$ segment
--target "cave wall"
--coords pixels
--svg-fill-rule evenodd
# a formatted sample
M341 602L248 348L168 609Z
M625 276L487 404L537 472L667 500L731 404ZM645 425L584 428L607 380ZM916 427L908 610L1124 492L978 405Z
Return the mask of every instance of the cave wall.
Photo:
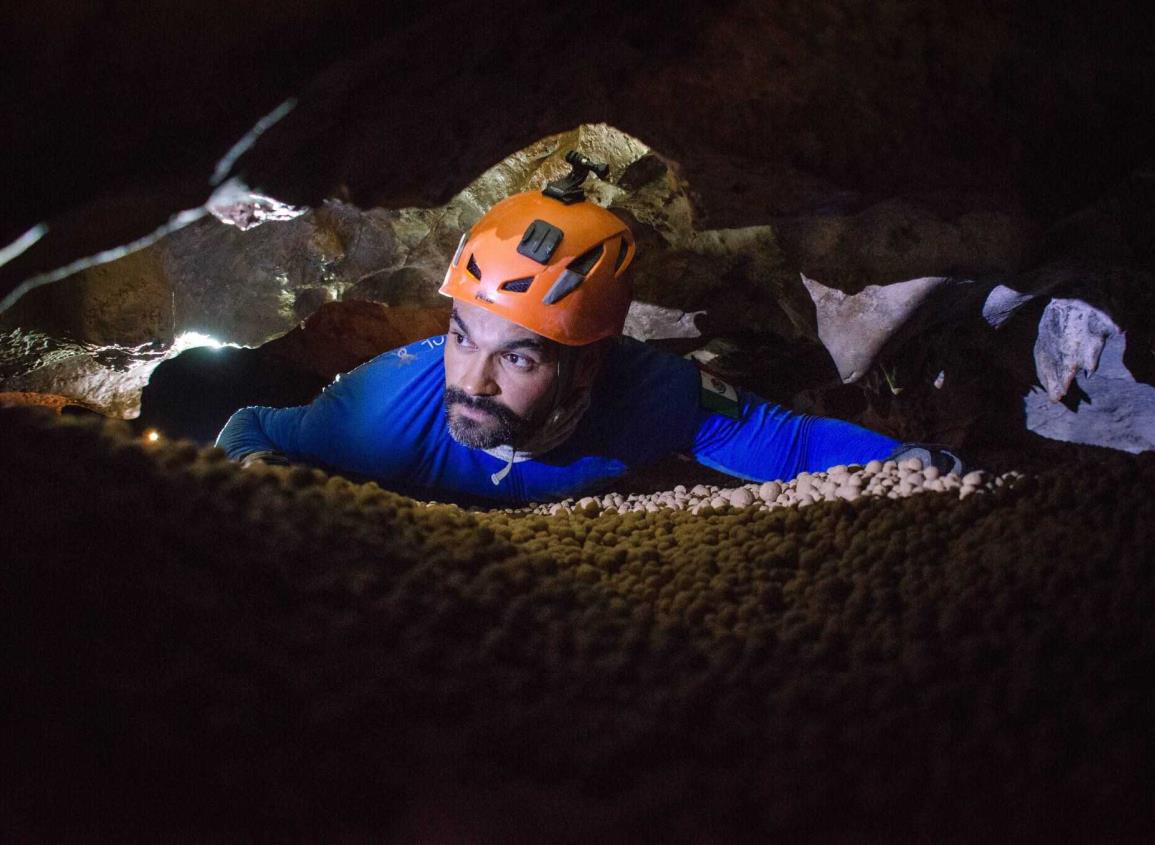
M902 438L968 444L1010 441L1029 428L1085 443L1155 448L1147 421L1155 404L1150 221L1155 219L1154 132L1145 104L1155 92L1151 31L1136 2L1056 6L1022 0L965 8L927 2L730 2L542 9L523 2L441 2L387 15L370 3L348 0L279 7L173 3L157 14L123 3L22 6L4 91L17 118L8 129L10 197L0 227L5 239L45 222L47 234L0 269L0 377L3 390L59 394L132 417L146 373L126 373L123 351L75 347L80 344L143 344L150 373L158 350L192 330L254 345L284 331L334 299L368 299L394 306L437 307L434 285L461 223L560 153L548 141L606 125L653 153L654 173L617 173L628 196L610 200L644 243L634 274L640 298L698 318L718 371L798 410L852 419ZM305 212L276 230L239 231L211 219L235 186L256 190ZM150 246L76 272L72 262L162 231L177 230ZM1098 403L1126 425L1108 434L1080 408ZM638 203L663 172L660 220ZM409 242L431 214L453 217L434 237ZM1078 321L1042 320L1074 301ZM1103 348L1122 365L1095 375ZM829 391L831 376L860 385L858 391Z

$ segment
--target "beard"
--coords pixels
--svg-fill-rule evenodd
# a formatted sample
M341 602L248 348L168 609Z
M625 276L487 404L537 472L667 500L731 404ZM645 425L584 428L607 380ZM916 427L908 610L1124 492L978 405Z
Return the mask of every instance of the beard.
M464 446L477 449L490 449L505 445L512 446L523 441L532 432L534 427L531 421L517 414L493 398L484 396L471 396L458 388L447 386L444 393L444 402L448 432L455 441ZM491 417L487 422L452 413L455 405L461 405L484 412Z

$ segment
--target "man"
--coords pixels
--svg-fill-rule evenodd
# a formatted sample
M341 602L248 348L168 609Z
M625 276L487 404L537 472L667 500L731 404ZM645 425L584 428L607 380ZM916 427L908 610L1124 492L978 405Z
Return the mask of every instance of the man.
M625 275L636 249L629 227L610 212L586 200L580 186L588 171L600 167L571 152L572 174L541 191L522 192L499 203L462 237L440 291L454 300L448 333L387 352L335 380L311 405L288 409L244 408L232 416L216 441L234 460L304 461L379 481L382 485L421 497L458 500L485 499L517 504L565 498L608 486L616 476L674 453L688 454L707 466L750 480L788 479L800 472L896 456L900 443L846 422L793 414L698 370L693 363L620 335L632 295Z

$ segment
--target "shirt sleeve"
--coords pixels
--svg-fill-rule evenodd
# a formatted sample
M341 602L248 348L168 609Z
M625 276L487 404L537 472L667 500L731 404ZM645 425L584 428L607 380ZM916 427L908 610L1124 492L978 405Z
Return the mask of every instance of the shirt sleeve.
M289 459L386 480L402 476L420 457L414 445L426 435L436 416L443 376L439 367L441 349L436 343L421 342L386 353L337 378L310 405L290 408L247 407L232 415L215 442L234 460L253 452L269 450L284 453Z
M897 441L854 424L838 420L792 413L747 391L739 390L736 418L702 408L698 413L697 429L691 453L698 462L717 470L752 481L787 480L804 471L817 472L839 464L862 464L875 459L885 459L900 445Z
M285 429L294 430L298 427L295 423L307 410L306 406L281 409L254 406L240 409L231 416L217 437L215 445L224 450L230 459L237 460L255 452L270 451L285 452L290 451L289 440L282 431L279 437L269 433ZM283 418L279 423L277 417Z
M356 442L354 432L359 418L348 378L340 378L331 384L308 406L278 408L254 406L241 409L230 418L218 436L216 443L233 460L239 459L250 453L269 450L283 453L290 459L332 466L345 466L360 462L347 446Z

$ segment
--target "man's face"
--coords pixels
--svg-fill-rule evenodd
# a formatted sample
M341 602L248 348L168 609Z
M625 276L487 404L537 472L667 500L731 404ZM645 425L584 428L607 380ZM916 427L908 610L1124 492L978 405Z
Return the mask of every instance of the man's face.
M446 379L445 397L446 415L449 433L457 442L472 448L487 449L502 445L516 445L540 425L544 405L552 395L557 375L557 351L553 342L484 309L464 302L455 302L444 352Z

